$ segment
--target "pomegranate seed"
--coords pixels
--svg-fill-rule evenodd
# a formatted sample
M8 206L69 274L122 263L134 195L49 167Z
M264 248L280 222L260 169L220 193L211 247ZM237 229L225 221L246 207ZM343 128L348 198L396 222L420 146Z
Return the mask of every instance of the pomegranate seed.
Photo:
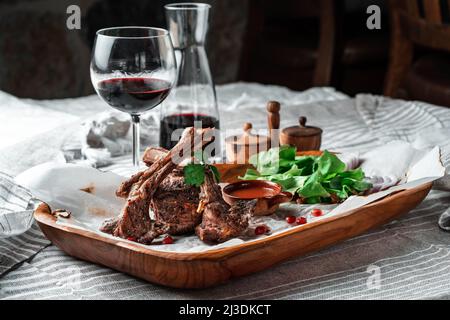
M318 209L313 209L311 212L311 213L314 217L318 217L322 215L323 214L322 210Z
M296 217L294 216L288 216L286 217L286 221L288 224L292 224L295 223L296 219Z
M163 244L173 244L174 241L172 237L170 236L166 236L162 241Z
M267 231L266 227L264 226L259 226L255 228L255 234L257 235L261 235L266 233Z
M296 223L299 225L302 225L307 223L307 219L304 217L299 217L296 219Z
M131 236L126 238L128 239L127 240L131 241L136 242L136 238Z

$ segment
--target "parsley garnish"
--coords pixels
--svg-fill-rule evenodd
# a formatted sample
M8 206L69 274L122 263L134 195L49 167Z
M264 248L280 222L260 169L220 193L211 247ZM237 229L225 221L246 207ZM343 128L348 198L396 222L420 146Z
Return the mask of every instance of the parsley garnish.
M198 163L191 163L187 165L183 168L184 182L188 185L192 185L198 187L202 185L205 179L205 170L211 170L215 176L216 181L220 181L220 175L216 167L212 165L205 163L203 159L203 155L201 151L199 153L195 151L194 156Z

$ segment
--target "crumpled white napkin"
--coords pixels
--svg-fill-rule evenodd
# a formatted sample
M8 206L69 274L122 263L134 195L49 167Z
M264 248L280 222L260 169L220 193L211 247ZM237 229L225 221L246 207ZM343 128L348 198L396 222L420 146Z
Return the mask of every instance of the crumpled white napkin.
M80 164L84 164L95 167L102 167L112 163L112 158L130 153L132 150L132 133L130 117L124 113L113 111L107 111L99 114L83 122L82 127L77 136L71 140L66 142L63 148L63 152L67 162L74 162ZM141 147L158 144L158 117L155 112L145 113L141 118L140 127L140 135Z
M417 132L416 137L412 144L413 147L419 149L429 149L433 147L431 146L438 145L441 147L441 159L444 166L448 170L450 170L450 128L429 128ZM447 174L443 177L435 182L433 187L439 190L450 191L450 175Z

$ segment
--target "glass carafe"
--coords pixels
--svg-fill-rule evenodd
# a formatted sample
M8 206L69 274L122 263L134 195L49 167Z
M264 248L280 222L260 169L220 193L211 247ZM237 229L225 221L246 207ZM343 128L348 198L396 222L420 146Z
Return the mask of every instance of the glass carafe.
M176 130L191 126L219 128L219 115L215 90L204 45L208 27L208 20L210 5L202 3L180 3L165 5L166 13L167 27L171 35L175 51L178 71L177 82L167 100L161 108L160 146L168 149L173 147L179 139L181 130ZM215 150L212 155L220 155L220 140L216 131ZM211 150L212 146L207 149Z

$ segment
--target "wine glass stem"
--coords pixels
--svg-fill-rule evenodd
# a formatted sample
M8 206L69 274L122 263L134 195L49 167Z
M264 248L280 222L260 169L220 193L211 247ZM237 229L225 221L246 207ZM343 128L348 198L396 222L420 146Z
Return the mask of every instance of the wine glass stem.
M138 115L131 115L132 125L133 143L132 147L133 151L133 163L134 167L138 168L139 166L140 152L140 116Z

